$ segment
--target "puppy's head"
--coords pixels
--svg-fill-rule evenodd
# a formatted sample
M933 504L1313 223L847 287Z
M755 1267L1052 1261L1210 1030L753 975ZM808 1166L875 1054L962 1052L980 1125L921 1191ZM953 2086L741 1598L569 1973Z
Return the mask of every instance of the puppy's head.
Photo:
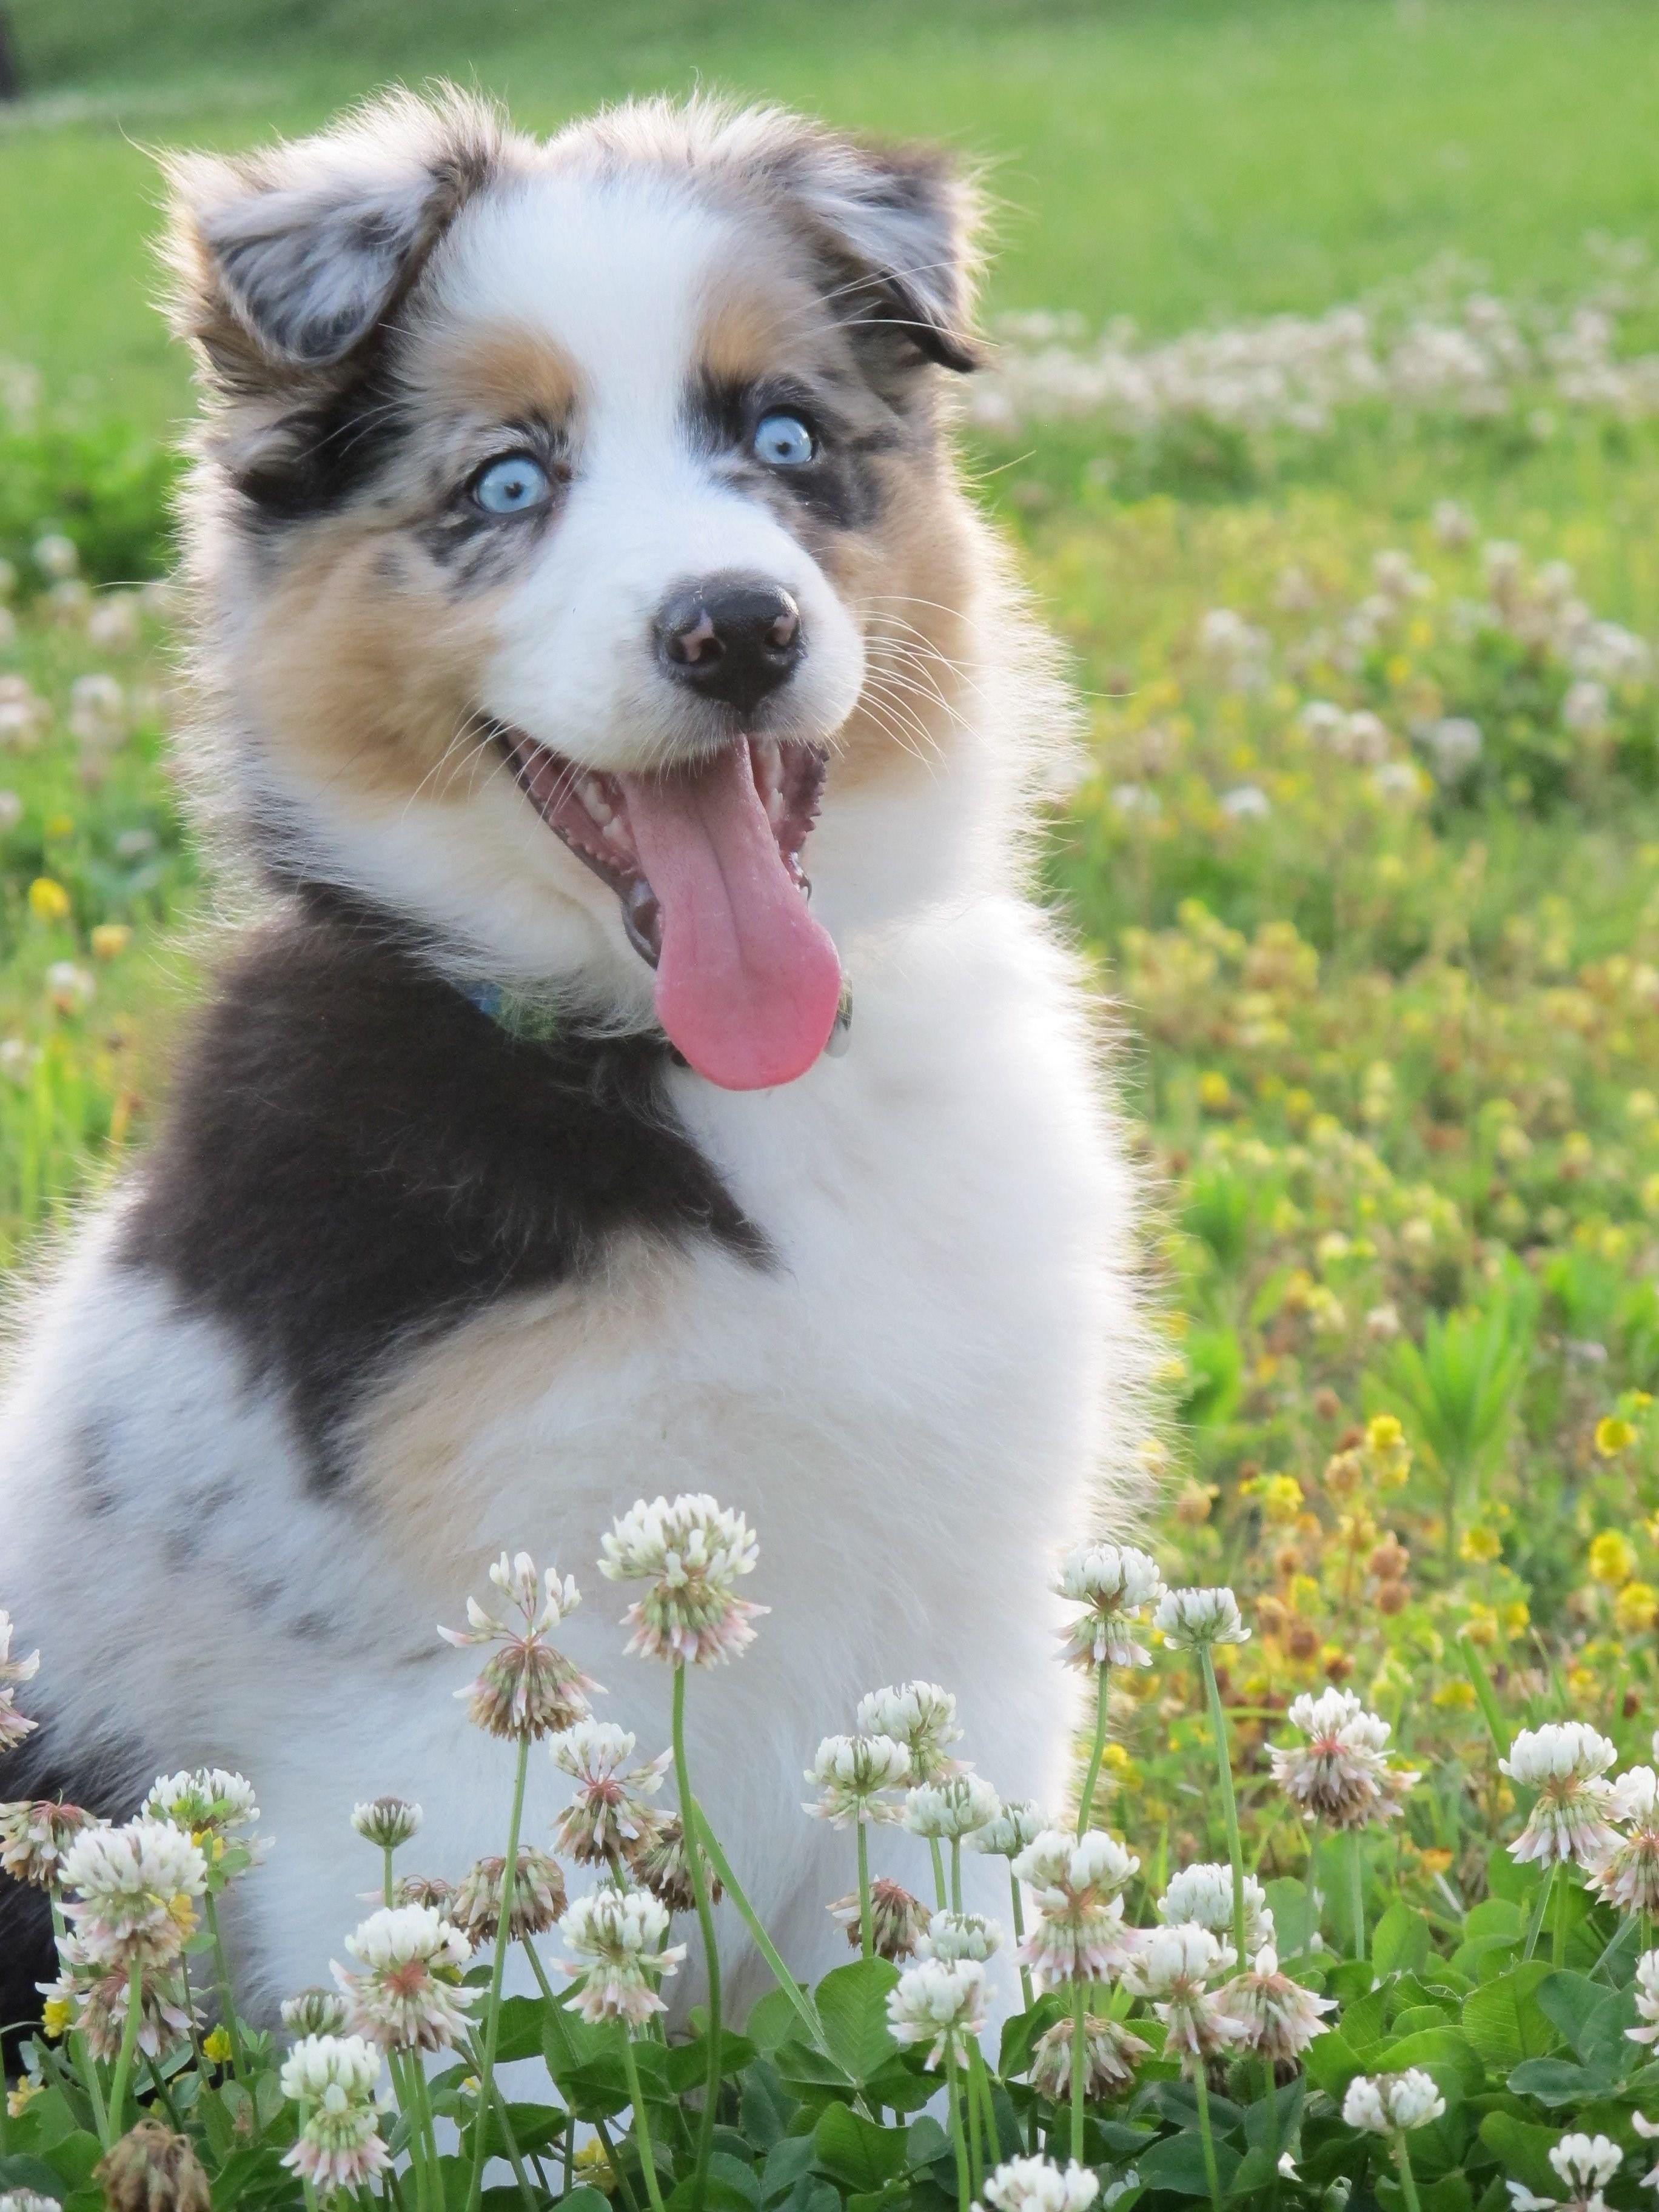
M185 158L172 168L178 322L195 343L210 398L190 520L192 573L206 602L205 657L226 702L238 782L267 864L281 876L339 884L411 919L474 974L560 988L625 1021L657 1018L695 1068L732 1088L788 1081L817 1057L842 989L836 943L807 903L814 824L949 739L971 610L972 532L942 455L939 386L969 367L967 188L934 154L867 149L781 114L653 106L617 110L541 146L507 135L488 111L454 96L382 102L331 133L243 161Z

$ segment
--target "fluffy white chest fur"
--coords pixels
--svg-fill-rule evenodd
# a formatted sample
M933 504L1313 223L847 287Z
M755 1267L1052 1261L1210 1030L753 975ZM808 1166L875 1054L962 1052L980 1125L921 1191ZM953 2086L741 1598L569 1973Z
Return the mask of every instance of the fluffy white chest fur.
M450 1693L470 1669L435 1639L501 1548L523 1546L576 1575L586 1600L560 1639L611 1692L598 1709L637 1730L645 1754L667 1742L668 1670L623 1653L622 1594L594 1572L601 1530L637 1496L702 1488L745 1509L762 1536L762 1565L744 1589L771 1608L748 1656L690 1685L696 1784L793 1964L822 1971L845 1946L824 1905L851 1887L850 1844L805 1816L803 1772L820 1735L850 1726L860 1692L920 1674L957 1692L970 1754L1007 1796L1060 1796L1074 1699L1053 1652L1054 1545L1090 1525L1110 1453L1111 1380L1132 1327L1115 1276L1125 1210L1119 1170L1103 1133L1067 967L1029 908L989 901L896 935L862 979L853 1050L786 1091L736 1098L685 1077L678 1106L778 1255L765 1271L713 1251L620 1253L601 1285L503 1302L411 1358L363 1415L365 1491L355 1506L312 1498L275 1406L222 1332L107 1262L97 1230L52 1297L0 1462L7 1594L46 1649L42 1680L66 1729L143 1745L159 1765L222 1759L254 1778L275 1850L243 1892L250 1967L268 1999L324 1975L377 1871L347 1825L355 1800L391 1791L418 1799L428 1817L406 1863L453 1877L504 1840L512 1753L471 1730ZM121 1442L89 1499L80 1456L88 1407L119 1405ZM526 1838L540 1839L566 1785L540 1753L532 1761ZM878 1841L878 1864L924 1890L927 1847L901 1834Z

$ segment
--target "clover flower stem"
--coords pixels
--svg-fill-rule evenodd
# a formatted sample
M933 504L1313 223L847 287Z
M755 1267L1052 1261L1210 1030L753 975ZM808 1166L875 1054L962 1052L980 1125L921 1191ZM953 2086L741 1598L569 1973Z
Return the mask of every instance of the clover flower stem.
M615 2176L628 2212L639 2212L638 2200L620 2164L608 2131L602 2119L596 2118L593 2124L611 2170Z
M631 2037L624 2026L622 2029L623 2057L642 2172L653 2212L665 2212L656 2171L645 2098L640 2078ZM697 2202L701 2200L702 2185L700 2179ZM677 1682L684 1670L677 1668Z
M110 2089L106 2148L112 2148L124 2132L123 2121L126 2087L137 2048L142 2008L142 1967L136 1960L129 1970L125 2010L121 2042Z
M1405 2131L1396 2131L1394 2142L1395 2154L1403 2195L1408 2212L1422 2212Z
M961 1838L953 1836L951 1841L950 1884L951 1910L959 1912L963 1910L963 1901L961 1872Z
M684 1725L686 1671L683 1659L674 1667L672 1716L672 1754L684 1831L693 1844L685 1854L705 1954L708 1981L708 2053L703 2106L699 2122L692 2201L700 2203L707 2192L707 2178L721 2077L721 1988L718 1948L701 1851L695 1847L695 1837L704 1826L691 1790Z
M1071 2139L1070 2157L1077 2165L1084 2164L1085 2099L1087 2054L1087 1986L1081 1978L1074 1978L1071 1984L1072 2042L1071 2046Z
M393 1848L386 1845L383 1850L383 1902L388 1907L393 1906L395 1902L395 1886L393 1869Z
M307 2212L320 2212L314 2185L309 2176L302 2173L301 2177L303 2198ZM312 2108L309 2100L301 2100L298 2104L298 2133L302 2134L309 2120Z
M528 1731L519 1737L518 1757L501 1877L498 1934L483 2028L483 2069L480 2078L479 2113L488 2111L493 2087L506 1960L510 1944L511 1917L520 1837L532 1739ZM486 2136L481 2123L476 2140L466 2212L477 2212L482 2193Z
M1362 1960L1366 1956L1366 1939L1364 1875L1364 1861L1360 1834L1357 1829L1350 1838L1351 1848L1350 1863L1351 1910L1354 1946L1353 1957Z
M1625 1945L1631 1934L1640 1926L1640 1915L1633 1912L1625 1915L1591 1971L1590 1978L1595 1979L1600 1978ZM1609 1971L1608 1978L1613 1979Z
M1199 1656L1218 1763L1223 1808L1233 1882L1233 1933L1236 1953L1241 1970L1246 1962L1246 1919L1242 1841L1231 1770L1228 1730L1214 1668L1212 1647L1201 1644Z
M1221 2212L1222 2202L1209 2104L1209 2090L1204 2063L1201 2059L1194 2063L1194 2075L1204 2167L1213 2212Z
M144 2067L151 2085L152 2092L166 2110L176 2131L179 2133L186 2132L183 2120L163 2075L156 2061L145 2056Z
M1522 1962L1530 1960L1534 1954L1544 1923L1546 1913L1552 1899L1559 1868L1553 1860L1540 1887L1537 1900L1530 1921L1522 1954Z
M511 2124L504 2100L498 2085L492 2084L491 2102L501 2131L506 2152L527 2212L538 2212L538 2205ZM468 2037L466 2046L476 2072L480 2063L475 2038ZM435 2160L435 2132L431 2144ZM430 2112L429 2092L426 2100Z
M1319 1852L1322 1838L1322 1820L1317 1815L1310 1826L1306 1875L1312 1917L1312 1932L1320 1932L1322 1917L1322 1900L1318 1884Z
M860 1818L857 1823L857 1850L861 1957L867 1961L873 1954L873 1934L866 1823Z
M777 1984L791 2000L819 2051L827 2051L822 2021L811 1998L790 1973L733 1872L700 1806L692 1801L689 1811L709 1862L753 1938ZM694 1875L694 1888L701 1886L700 1869Z
M969 2050L964 2052L963 2091L969 2154L970 2185L973 2201L977 2204L982 2193L985 2169L981 2110L976 2094L971 2053Z
M1568 1926L1570 1886L1565 1879L1557 1881L1552 1925L1552 1966L1559 1971L1565 1966L1569 1937Z
M556 2004L559 2001L531 1937L527 1934L520 1939L543 1996L549 2002Z
M977 2042L970 2045L969 2051L970 2090L978 2098L987 2150L986 2164L993 2168L1001 2161L1000 2142L988 2070Z
M231 2042L233 2072L244 2087L247 2087L247 2066L233 1996L231 1978L211 1886L203 1894L204 1911L211 1941L216 1984L222 2019Z
M412 2084L412 2075L418 2063L411 2053L388 2053L388 2067L392 2076L398 2106L407 2126L407 2147L418 2212L430 2212L432 2194L428 2166L424 2132L421 2124L418 2095Z
M1077 1833L1081 1838L1090 1826L1093 1797L1103 1763L1108 1728L1109 1667L1103 1662L1097 1669L1097 1711L1091 1757L1082 1789L1078 1812Z
M1019 1881L1010 1862L1011 1917L1016 1954L1023 1950L1025 1936ZM1034 2006L1035 1996L1030 1967L1022 1962L1018 1969L1024 2008L1028 2013Z
M67 2039L71 2061L85 2090L93 2112L95 2130L102 2141L106 2136L106 2114L99 2067L88 2048L83 2033L72 2030ZM66 1932L66 1923L58 1895L55 1890L50 1893L50 1905L55 1941L61 1942ZM192 2041L194 2038L194 2011L191 2004L186 1975L186 2008L191 2014ZM198 2075L201 2070L199 2050L197 2054Z
M969 2156L963 2126L957 2064L953 2043L947 2042L945 2055L947 2079L947 2098L951 2139L954 2149L958 2194L958 2212L969 2212L971 2196Z
M937 1908L941 1911L947 1909L948 1899L943 1858L939 1838L931 1837L929 1840L935 1887Z

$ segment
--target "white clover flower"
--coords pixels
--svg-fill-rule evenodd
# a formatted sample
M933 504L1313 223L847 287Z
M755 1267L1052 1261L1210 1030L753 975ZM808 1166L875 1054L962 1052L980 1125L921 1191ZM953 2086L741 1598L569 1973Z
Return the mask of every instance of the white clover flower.
M0 2191L0 2212L61 2212L59 2200L28 2189Z
M4 1608L0 1608L0 1754L16 1747L39 1724L15 1710L14 1703L14 1686L33 1680L40 1667L40 1651L14 1660L9 1656L14 1629L11 1615Z
M1607 2212L1602 2190L1621 2168L1624 2153L1606 2136L1569 2133L1550 2149L1548 2157L1556 2174L1572 2193L1565 2199L1539 2197L1523 2185L1512 2181L1506 2184L1514 2212Z
M64 1907L85 1961L103 1968L161 1968L175 1961L198 1922L194 1902L207 1887L207 1863L202 1850L188 1834L170 1824L141 1817L121 1827L92 1826L82 1830L70 1844L62 1861L62 1883L70 1894Z
M933 1917L929 1907L900 1884L888 1877L877 1877L870 1886L873 1950L876 1955L896 1963L917 1956ZM856 1950L861 1947L861 1899L856 1892L832 1903L827 1909L847 1932L849 1945Z
M41 1985L49 2021L56 2013L68 2027L84 2037L90 2054L101 2060L115 2060L123 2046L134 1961L115 1962L93 1954L76 1931L58 1937L57 1946L62 1972L53 1984ZM184 2043L191 2032L191 2014L179 2000L188 1994L175 1957L161 1966L137 1961L139 2025L136 2035L137 2047L148 2057L158 2060Z
M949 1963L965 1959L984 1963L1000 1948L1003 1930L995 1920L981 1915L952 1911L939 1911L931 1917L927 1932L915 1945L920 1956Z
M1187 2064L1201 2063L1245 2040L1246 2024L1233 2015L1208 1985L1224 1966L1224 1949L1212 1932L1194 1923L1161 1926L1146 1933L1132 1964L1134 1985L1152 2002L1154 2013L1165 2025L1164 2055L1179 2057Z
M1659 2042L1659 1948L1644 1953L1638 1960L1634 1972L1634 1991L1636 2008L1644 2025L1626 2031L1630 2039L1648 2045Z
M1547 1864L1571 1859L1585 1866L1601 1858L1618 1839L1607 1820L1614 1793L1605 1776L1618 1757L1614 1744L1587 1723L1571 1721L1520 1732L1499 1767L1514 1783L1539 1793L1520 1837L1507 1847L1517 1862Z
M634 1733L611 1723L586 1717L552 1737L548 1747L554 1765L579 1784L574 1797L556 1818L560 1847L581 1863L617 1863L645 1839L654 1817L644 1800L657 1792L673 1755L668 1750L641 1764L629 1766L636 1742Z
M1154 1612L1153 1625L1173 1647L1196 1650L1219 1644L1241 1644L1249 1640L1251 1632L1243 1625L1234 1593L1228 1588L1184 1588L1168 1590Z
M930 1958L904 1970L888 1999L888 2018L892 2034L902 2046L931 2044L927 2063L937 2067L948 2053L959 2058L984 2024L985 1969L978 1961L964 1959L949 1963Z
M1480 761L1485 744L1480 726L1468 717L1449 715L1423 725L1419 734L1431 756L1432 771L1442 783L1455 783L1465 778Z
M485 1732L501 1738L539 1737L568 1728L587 1713L587 1694L599 1687L548 1640L548 1634L581 1601L574 1580L550 1567L541 1575L527 1552L511 1558L504 1552L489 1571L489 1580L520 1618L512 1623L487 1611L475 1598L467 1598L468 1630L438 1629L441 1638L455 1647L497 1645L476 1680L455 1694L468 1705L469 1717Z
M313 1985L282 2002L280 2014L283 2026L299 2039L341 2036L345 2031L349 2011L345 2000L337 1991Z
M995 1817L970 1836L969 1847L981 1854L1015 1859L1038 1835L1054 1825L1045 1810L1034 1801L1004 1802Z
M1410 2069L1395 2075L1357 2077L1348 2085L1341 2113L1346 2124L1358 2130L1389 2136L1408 2131L1440 2118L1445 2112L1444 2101L1431 2077L1420 2069Z
M677 1813L652 1816L649 1825L627 1854L628 1869L636 1883L651 1892L672 1912L691 1911L696 1905L696 1892L682 1820ZM711 1903L718 1904L725 1893L704 1850L699 1856L707 1895Z
M296 2045L280 2070L283 2093L302 2108L300 2135L282 2161L311 2184L324 2200L335 2190L354 2190L390 2164L390 2151L379 2132L374 2096L381 2064L380 2051L362 2036L310 2035Z
M867 1735L886 1735L902 1742L908 1752L912 1780L918 1784L937 1782L957 1771L957 1762L948 1754L948 1746L960 1739L963 1731L956 1723L957 1703L955 1696L936 1684L918 1680L866 1693L860 1700L856 1716L858 1730Z
M1267 793L1258 785L1246 784L1234 787L1223 794L1218 802L1222 811L1233 819L1241 821L1266 819L1272 813L1272 803Z
M1061 1632L1065 1662L1085 1670L1097 1670L1104 1666L1127 1667L1150 1665L1152 1656L1132 1633L1143 1613L1164 1597L1165 1586L1153 1558L1133 1547L1103 1543L1074 1548L1062 1560L1054 1588L1057 1595L1086 1608Z
M1562 726L1574 735L1593 739L1604 734L1609 720L1609 692L1606 684L1594 678L1581 678L1570 686L1562 700L1561 714Z
M61 532L47 532L36 540L32 548L32 557L36 567L45 577L53 581L62 581L76 576L79 567L79 555L74 541Z
M1650 2141L1659 2135L1659 2122L1651 2121L1639 2112L1632 2112L1630 2116L1633 2130L1642 2139ZM1641 2179L1640 2186L1659 2190L1659 2164L1656 2164Z
M1116 2097L1133 2082L1139 2060L1150 2054L1150 2045L1120 2022L1093 2013L1085 2014L1084 2095L1090 2101ZM1061 2103L1069 2097L1072 2083L1073 2021L1067 2015L1043 2033L1033 2047L1029 2079L1039 2094Z
M804 1777L819 1789L820 1796L803 1805L805 1811L841 1828L850 1820L862 1823L898 1821L902 1816L902 1808L879 1793L905 1785L911 1774L908 1747L891 1736L831 1735L820 1741L812 1766Z
M467 2024L467 2014L478 1992L461 1986L460 1976L473 1948L464 1932L432 1905L410 1905L382 1908L364 1921L345 1943L362 1970L355 1973L331 1961L331 1972L350 2008L349 2026L387 2051L440 2050L454 2043Z
M76 1836L96 1823L94 1816L75 1807L50 1799L0 1803L0 1869L19 1881L43 1889L54 1890L61 1886L63 1857Z
M1191 1865L1174 1874L1157 1907L1160 1918L1170 1923L1192 1923L1206 1928L1225 1942L1234 1926L1233 1877L1230 1865L1203 1862ZM1245 1942L1250 1956L1273 1942L1273 1917L1266 1902L1265 1892L1255 1876L1244 1875Z
M1431 520L1431 526L1437 541L1449 549L1460 548L1472 543L1476 529L1474 519L1466 508L1455 501L1443 499L1436 503Z
M665 1946L671 1915L658 1898L647 1890L605 1887L574 1900L558 1924L573 1957L564 1962L566 1972L586 1976L575 2003L584 2020L594 2026L608 2019L619 2019L637 2027L666 2007L653 1984L675 1971L686 1954L685 1945Z
M1659 1915L1659 1775L1650 1766L1637 1766L1613 1780L1610 1818L1628 1826L1629 1831L1586 1863L1587 1887L1625 1914ZM3 1836L3 1813L0 1809L0 1836Z
M623 1621L633 1629L629 1651L679 1663L711 1664L740 1655L755 1638L750 1622L769 1609L736 1597L735 1581L753 1571L758 1557L758 1541L742 1515L723 1508L708 1493L683 1493L674 1498L636 1503L603 1538L600 1571L610 1580L650 1582L650 1592L629 1607Z
M1122 1972L1136 1952L1138 1933L1124 1924L1121 1893L1140 1863L1115 1838L1099 1831L1090 1831L1080 1839L1058 1829L1043 1831L1013 1863L1012 1872L1031 1892L1036 1916L1019 1954L1045 1990L1070 1980L1100 1981Z
M1064 2169L1054 2161L1042 2156L1024 2156L999 2165L985 2182L983 2203L999 2212L1087 2212L1099 2192L1099 2179L1091 2170L1070 2161Z
M385 1796L355 1804L350 1816L351 1826L361 1838L383 1850L398 1849L418 1832L424 1819L421 1805L397 1796Z
M556 1925L568 1903L564 1879L556 1859L536 1847L521 1845L517 1852L508 1929L508 1942L522 1942ZM457 1886L447 1905L448 1914L475 1946L494 1942L500 1931L505 1857L498 1854L477 1860Z
M1334 2001L1320 1996L1279 1972L1277 1954L1269 1944L1256 1953L1252 1967L1230 1982L1221 1993L1221 2005L1244 2031L1239 2047L1274 2063L1295 2061L1311 2041L1328 2028L1321 2014L1335 2008Z
M71 1014L82 1011L90 1004L96 993L96 981L90 971L72 960L52 963L46 969L45 979L48 997L59 1012Z
M920 1836L943 1840L957 1840L987 1826L1001 1808L993 1785L970 1771L960 1771L943 1779L920 1785L907 1792L903 1820L908 1830Z
M1288 1719L1309 1739L1305 1746L1269 1748L1273 1775L1307 1820L1319 1819L1345 1831L1384 1821L1398 1814L1404 1795L1420 1778L1415 1771L1390 1769L1385 1759L1390 1725L1368 1711L1353 1694L1332 1686L1316 1696L1305 1692L1291 1702Z

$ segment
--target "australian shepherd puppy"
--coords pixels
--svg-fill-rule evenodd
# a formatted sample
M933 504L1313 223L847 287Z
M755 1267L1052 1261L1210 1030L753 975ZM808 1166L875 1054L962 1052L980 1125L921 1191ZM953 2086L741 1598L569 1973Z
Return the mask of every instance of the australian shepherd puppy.
M971 369L969 190L939 155L862 146L777 112L627 106L536 143L453 95L386 100L322 136L246 159L174 165L170 258L206 401L183 519L201 709L193 743L264 900L222 965L155 1145L28 1306L0 1432L0 1598L42 1666L25 1698L40 1728L0 1769L0 1789L129 1816L157 1771L213 1761L252 1778L275 1850L235 1896L237 1966L254 2009L325 1973L377 1873L347 1825L353 1800L399 1792L426 1808L409 1867L453 1876L503 1842L513 1762L450 1695L471 1669L435 1638L502 1549L523 1547L590 1585L562 1639L648 1755L666 1742L665 1670L623 1654L618 1593L592 1572L602 1531L640 1495L708 1491L749 1515L763 1548L746 1593L771 1609L749 1655L693 1685L690 1749L701 1793L787 1958L810 1974L848 1954L824 1903L849 1887L847 1839L803 1817L803 1767L868 1688L919 1675L957 1692L968 1754L1006 1796L1064 1798L1073 1705L1055 1658L1054 1553L1130 1510L1140 1354L1131 1291L1131 1195L1101 1093L1083 979L1028 887L1030 805L1068 714L1000 551L962 491L950 448L951 390ZM9 1886L0 1902L0 2021L24 2012L52 1964L40 1900ZM567 1783L536 1759L524 1836L541 1841Z

